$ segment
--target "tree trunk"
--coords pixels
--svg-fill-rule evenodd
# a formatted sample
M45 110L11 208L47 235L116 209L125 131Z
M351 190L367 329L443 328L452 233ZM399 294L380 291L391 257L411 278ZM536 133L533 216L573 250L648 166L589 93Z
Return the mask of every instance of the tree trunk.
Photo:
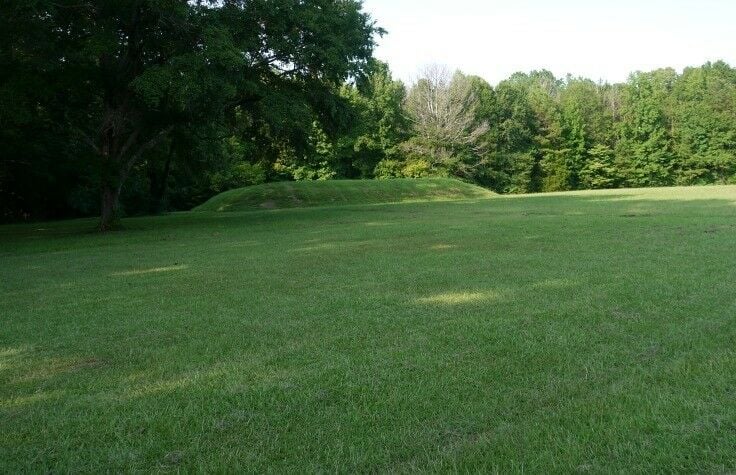
M151 198L151 207L150 211L155 214L159 214L165 211L166 207L166 198L168 181L173 153L173 147L170 147L163 169L160 173L152 164L150 165L149 174Z
M101 201L99 230L104 232L109 231L119 224L119 200L123 185L134 166L146 151L156 146L172 130L173 125L161 130L146 141L139 143L141 129L133 129L127 133L127 137L117 134L113 126L105 127L100 140L98 151L102 160L101 179ZM113 117L107 121L113 124L121 119L115 117L124 117L124 112L111 112L107 115Z
M101 216L99 228L103 232L112 230L118 223L119 218L118 214L120 187L117 187L106 184L102 186L101 197Z

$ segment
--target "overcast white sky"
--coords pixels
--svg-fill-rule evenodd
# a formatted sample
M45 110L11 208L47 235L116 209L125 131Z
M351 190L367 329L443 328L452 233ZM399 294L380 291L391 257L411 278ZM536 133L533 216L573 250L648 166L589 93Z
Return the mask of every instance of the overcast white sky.
M721 59L736 66L736 0L407 0L364 0L364 7L389 33L381 41L375 56L388 62L396 77L411 83L421 66L434 63L442 64L484 77L494 85L514 72L546 68L562 78L567 74L612 82L624 81L630 72L668 66L679 69Z

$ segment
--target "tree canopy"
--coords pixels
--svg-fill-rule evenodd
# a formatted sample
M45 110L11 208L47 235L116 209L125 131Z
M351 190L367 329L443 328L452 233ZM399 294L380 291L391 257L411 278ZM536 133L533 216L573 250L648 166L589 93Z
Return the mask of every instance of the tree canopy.
M329 125L336 121L340 105L333 91L346 79L360 75L370 60L377 28L357 0L243 0L205 1L169 0L87 1L73 0L10 1L3 4L2 11L2 97L15 106L5 109L2 118L5 151L33 169L41 164L23 150L31 139L61 145L80 164L69 164L71 173L95 168L91 180L100 186L102 229L114 223L120 192L131 174L155 149L163 147L178 135L203 135L194 141L231 133L234 128L244 128L297 149L305 144L314 119ZM56 145L39 151L40 159L50 160ZM55 137L38 137L39 133Z
M120 215L188 209L227 189L273 181L357 178L455 176L502 193L736 182L736 70L722 61L689 68L680 73L672 69L633 73L624 84L608 84L575 77L558 78L546 70L515 74L498 84L436 66L425 68L416 82L408 86L393 78L388 65L372 58L376 38L384 33L356 0L9 0L0 4L0 217L3 221L101 215L101 228L108 229Z

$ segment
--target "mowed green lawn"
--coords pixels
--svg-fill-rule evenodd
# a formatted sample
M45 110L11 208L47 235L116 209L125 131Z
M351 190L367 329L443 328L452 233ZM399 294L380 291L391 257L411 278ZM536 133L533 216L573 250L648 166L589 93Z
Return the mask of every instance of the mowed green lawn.
M93 233L94 220L0 227L0 472L201 471L385 472L438 471L557 472L731 472L736 470L736 186L681 189L625 190L453 201L227 213L188 213L124 221L127 230L106 235Z

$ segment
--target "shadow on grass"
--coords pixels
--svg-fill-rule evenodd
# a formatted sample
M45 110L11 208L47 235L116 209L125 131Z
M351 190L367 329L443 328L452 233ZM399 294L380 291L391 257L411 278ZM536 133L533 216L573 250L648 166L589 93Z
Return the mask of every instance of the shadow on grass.
M110 240L142 232L152 232L160 233L191 228L216 228L236 224L247 226L259 226L288 221L328 220L339 214L358 215L362 213L388 212L393 211L399 214L409 208L421 213L438 210L445 211L462 206L492 212L510 211L519 206L535 208L541 206L545 208L554 207L562 203L606 210L613 216L625 211L613 209L612 205L627 209L634 205L646 206L660 214L676 209L678 205L686 204L690 206L702 205L704 210L731 209L736 205L736 186L707 186L703 187L589 191L558 193L544 193L529 195L500 195L495 198L479 200L472 199L445 201L402 202L326 207L234 212L230 213L202 212L179 212L161 216L127 218L122 221L123 229L108 234L95 232L98 218L90 218L56 222L4 225L0 226L0 241L37 240L81 236L85 235ZM396 226L404 223L377 220L362 222L366 227ZM528 209L524 212L529 216L544 215L539 210ZM578 210L567 210L566 214L584 216L585 212Z

